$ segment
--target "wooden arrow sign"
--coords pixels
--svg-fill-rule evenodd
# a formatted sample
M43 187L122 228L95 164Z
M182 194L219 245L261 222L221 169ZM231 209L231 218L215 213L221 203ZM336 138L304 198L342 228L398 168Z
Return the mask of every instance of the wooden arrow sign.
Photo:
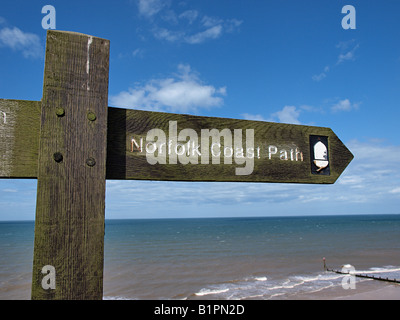
M229 119L112 108L108 108L107 179L124 179L198 181L276 182L283 183L334 183L354 157L330 128L326 128L255 121ZM322 153L318 154L318 147L322 148Z
M106 172L106 179L135 180L199 181L265 182L330 184L335 182L354 157L330 128L318 127L255 121L229 119L124 109L108 107L107 157ZM40 119L40 103L32 101L0 100L0 109L3 113L3 122L0 126L2 160L0 164L0 177L23 178L36 178ZM322 155L315 154L319 145L322 149ZM322 163L321 167L316 166Z

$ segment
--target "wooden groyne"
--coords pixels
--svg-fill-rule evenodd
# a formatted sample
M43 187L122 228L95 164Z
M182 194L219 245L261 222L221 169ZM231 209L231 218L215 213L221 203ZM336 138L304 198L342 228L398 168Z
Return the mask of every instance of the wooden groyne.
M324 270L327 271L337 273L337 274L350 275L361 278L365 278L375 280L388 282L400 284L400 280L381 277L374 276L372 275L360 274L348 272L344 272L337 270L328 268L326 265L326 261L324 257L323 259L324 265Z

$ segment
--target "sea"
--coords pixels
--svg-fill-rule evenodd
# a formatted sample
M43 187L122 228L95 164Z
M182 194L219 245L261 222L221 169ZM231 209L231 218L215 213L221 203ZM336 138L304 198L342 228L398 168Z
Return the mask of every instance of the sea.
M324 258L326 267L340 271L351 266L354 273L392 279L400 279L400 215L356 215L281 217L203 218L106 220L105 231L104 268L104 300L292 300L339 299L388 287L396 287L400 292L400 286L396 284L334 273L324 269ZM0 300L30 299L34 233L34 221L0 221Z

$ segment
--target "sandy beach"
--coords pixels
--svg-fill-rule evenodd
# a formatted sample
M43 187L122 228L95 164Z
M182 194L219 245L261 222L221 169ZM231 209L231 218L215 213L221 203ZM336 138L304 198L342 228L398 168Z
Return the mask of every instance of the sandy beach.
M338 297L337 300L400 300L400 285L391 285L387 286L383 287L385 288L380 288L375 290L359 293L354 294L342 297Z

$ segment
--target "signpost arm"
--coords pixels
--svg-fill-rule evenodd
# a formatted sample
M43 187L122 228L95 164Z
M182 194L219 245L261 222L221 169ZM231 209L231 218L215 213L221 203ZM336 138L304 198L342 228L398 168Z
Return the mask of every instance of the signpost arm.
M37 201L35 227L35 237L32 282L32 299L102 299L103 291L104 235L107 126L108 75L109 65L109 40L71 32L48 31L47 38L42 104L41 105L41 124L39 144Z

